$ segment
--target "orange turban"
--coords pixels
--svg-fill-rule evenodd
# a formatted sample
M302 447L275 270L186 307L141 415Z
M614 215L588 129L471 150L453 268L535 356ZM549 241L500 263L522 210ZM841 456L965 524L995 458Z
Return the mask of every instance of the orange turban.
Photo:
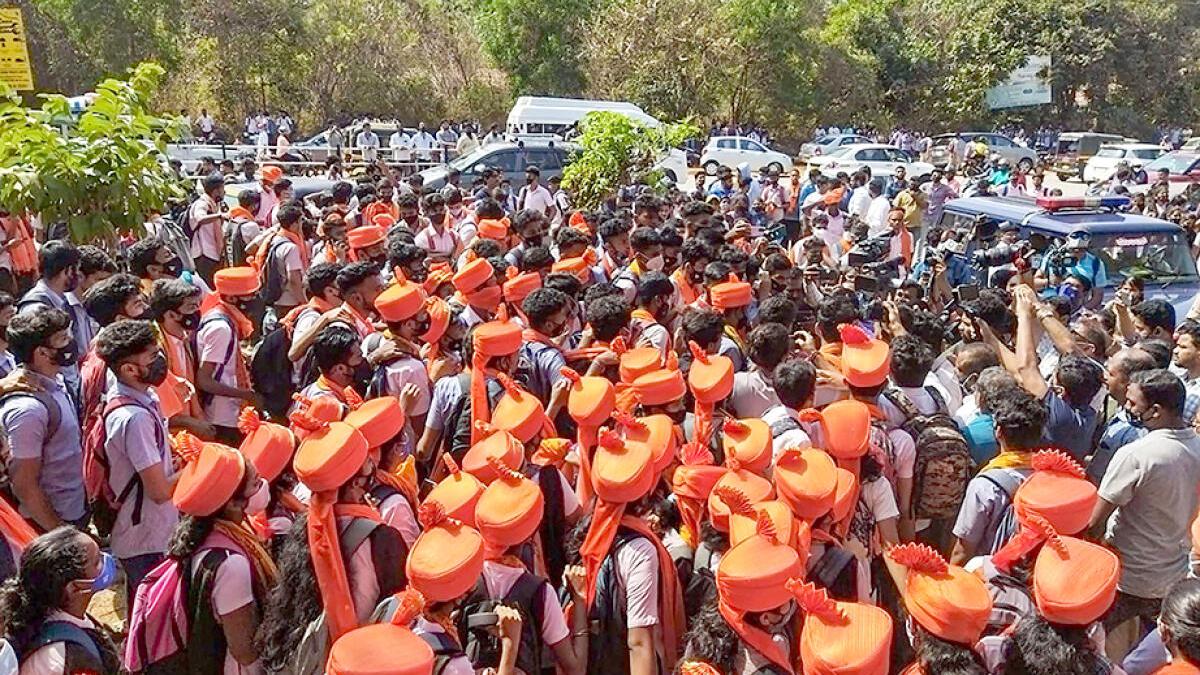
M971 647L979 640L990 616L993 601L981 578L945 561L937 551L924 544L908 543L892 547L887 553L896 563L908 568L906 585L903 591L906 609L917 623L934 635L947 641Z

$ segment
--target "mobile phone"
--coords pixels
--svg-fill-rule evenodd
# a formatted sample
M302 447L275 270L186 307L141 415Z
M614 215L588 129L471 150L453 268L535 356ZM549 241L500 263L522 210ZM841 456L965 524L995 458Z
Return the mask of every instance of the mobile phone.
M964 284L955 288L953 292L956 299L961 303L969 302L975 300L979 297L979 292L980 288L978 284Z
M877 278L863 275L859 275L855 277L854 287L856 291L873 292L878 291L879 283Z

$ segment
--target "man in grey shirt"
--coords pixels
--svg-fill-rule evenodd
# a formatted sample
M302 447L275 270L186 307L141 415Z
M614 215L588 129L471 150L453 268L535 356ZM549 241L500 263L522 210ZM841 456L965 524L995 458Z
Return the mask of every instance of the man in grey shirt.
M1091 520L1092 528L1104 527L1104 540L1118 552L1123 563L1117 599L1103 623L1108 630L1134 617L1153 624L1167 589L1187 573L1190 525L1198 507L1197 487L1200 483L1200 438L1182 418L1186 397L1185 387L1178 377L1166 370L1150 370L1135 374L1127 391L1125 410L1132 424L1148 429L1147 435L1117 449L1100 484L1098 501Z
M76 362L78 349L71 334L71 320L62 309L42 309L18 314L10 321L7 335L11 350L24 375L40 390L7 395L0 403L0 423L7 432L12 450L10 468L12 487L21 513L45 532L67 523L83 528L88 518L84 485L81 432L75 406L60 375L65 366Z

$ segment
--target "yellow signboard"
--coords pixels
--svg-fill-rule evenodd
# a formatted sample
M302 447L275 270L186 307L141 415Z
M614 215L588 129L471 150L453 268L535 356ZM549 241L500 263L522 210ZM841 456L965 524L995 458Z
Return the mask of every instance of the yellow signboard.
M0 81L18 91L34 90L34 85L28 50L26 33L20 9L15 7L0 7Z

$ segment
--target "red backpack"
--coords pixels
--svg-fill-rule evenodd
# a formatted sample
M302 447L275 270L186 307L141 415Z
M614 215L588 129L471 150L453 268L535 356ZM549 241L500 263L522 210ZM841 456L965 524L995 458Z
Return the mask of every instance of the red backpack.
M120 506L131 497L135 500L131 521L135 525L140 523L144 491L140 476L136 470L118 493L113 490L109 479L111 466L106 453L107 434L106 419L113 411L126 406L139 406L154 414L154 411L134 399L124 396L115 396L105 402L102 408L85 418L83 437L83 462L85 491L93 513L93 521L98 531L103 535L111 533ZM157 445L162 448L166 441L161 425L155 423L155 434Z

